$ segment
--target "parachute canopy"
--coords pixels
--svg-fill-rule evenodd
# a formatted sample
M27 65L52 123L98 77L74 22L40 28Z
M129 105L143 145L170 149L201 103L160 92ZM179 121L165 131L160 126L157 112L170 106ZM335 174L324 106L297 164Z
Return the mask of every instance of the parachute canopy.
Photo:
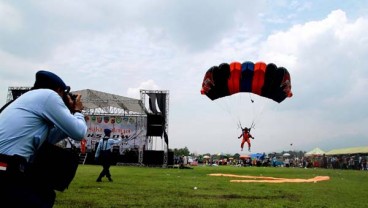
M241 64L240 62L223 63L218 66L211 67L205 74L202 85L201 94L204 94L212 100L216 100L216 99L242 92L254 93L260 96L268 98L280 103L288 97L292 97L290 75L286 68L282 67L278 67L273 63L267 64L263 62L257 62L255 63L248 61Z

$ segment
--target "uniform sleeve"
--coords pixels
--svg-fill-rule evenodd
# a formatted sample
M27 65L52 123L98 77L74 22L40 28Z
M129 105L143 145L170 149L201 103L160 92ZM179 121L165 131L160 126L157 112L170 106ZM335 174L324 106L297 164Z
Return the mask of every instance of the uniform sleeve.
M50 131L48 136L47 141L51 143L51 144L55 144L62 140L63 139L68 137L65 133L56 127L53 127Z
M116 140L114 139L109 139L109 141L110 145L114 145L118 144L122 142L122 139L121 138Z
M56 130L54 134L61 136L68 136L73 139L79 141L83 139L87 131L87 127L86 123L84 119L84 115L80 113L76 113L72 115L69 110L64 103L61 97L56 93L51 93L45 103L44 106L45 111L43 112L43 116L48 120L55 125L56 128L62 131L64 135ZM64 138L59 138L58 137L59 141Z
M100 141L96 150L95 157L96 158L98 158L100 153L100 149L102 149L100 147L101 143Z

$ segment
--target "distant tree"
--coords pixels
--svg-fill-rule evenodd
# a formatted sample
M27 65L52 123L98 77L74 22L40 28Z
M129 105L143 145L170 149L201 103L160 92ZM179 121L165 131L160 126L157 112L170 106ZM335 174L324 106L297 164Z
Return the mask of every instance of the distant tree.
M173 152L175 156L180 156L184 155L185 156L189 156L190 154L190 152L188 148L186 147L182 148L178 148L180 149L174 148Z
M199 163L202 163L203 161L203 156L205 155L198 155L196 158Z

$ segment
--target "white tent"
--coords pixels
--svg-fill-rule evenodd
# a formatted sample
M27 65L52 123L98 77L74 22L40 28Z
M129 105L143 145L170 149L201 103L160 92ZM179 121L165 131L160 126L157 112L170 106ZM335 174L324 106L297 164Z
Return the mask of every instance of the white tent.
M305 156L321 156L326 153L324 152L326 151L321 150L321 149L317 147L312 150L306 153L305 152Z
M327 152L326 151L326 155L340 155L357 154L367 154L368 152L368 146L362 146L358 147L353 147L338 149L334 149Z
M289 157L290 155L290 153L285 153L284 152L283 157Z

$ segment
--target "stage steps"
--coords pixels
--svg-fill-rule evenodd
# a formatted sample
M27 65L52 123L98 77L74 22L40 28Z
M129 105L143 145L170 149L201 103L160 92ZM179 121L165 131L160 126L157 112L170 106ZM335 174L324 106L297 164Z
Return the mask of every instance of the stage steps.
M79 153L79 164L83 164L84 165L86 161L88 153L82 154L83 153Z

